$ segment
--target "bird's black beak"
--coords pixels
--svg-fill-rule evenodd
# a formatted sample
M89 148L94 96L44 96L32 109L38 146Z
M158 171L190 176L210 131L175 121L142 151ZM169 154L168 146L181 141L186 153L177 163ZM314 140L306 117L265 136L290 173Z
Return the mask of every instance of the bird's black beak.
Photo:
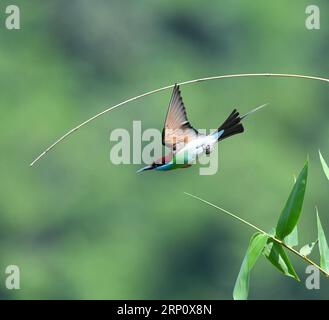
M147 166L146 166L138 170L136 173L140 173L144 171L155 169L155 166L149 165Z

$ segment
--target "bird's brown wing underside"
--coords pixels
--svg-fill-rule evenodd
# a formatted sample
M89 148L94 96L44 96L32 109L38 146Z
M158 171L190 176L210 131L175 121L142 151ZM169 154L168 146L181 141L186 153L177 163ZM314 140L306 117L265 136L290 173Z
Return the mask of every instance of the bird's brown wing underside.
M173 91L170 102L164 126L162 133L162 143L173 151L176 152L189 142L196 138L198 134L197 130L193 128L188 120L185 107L182 99L180 90L178 85L175 85Z

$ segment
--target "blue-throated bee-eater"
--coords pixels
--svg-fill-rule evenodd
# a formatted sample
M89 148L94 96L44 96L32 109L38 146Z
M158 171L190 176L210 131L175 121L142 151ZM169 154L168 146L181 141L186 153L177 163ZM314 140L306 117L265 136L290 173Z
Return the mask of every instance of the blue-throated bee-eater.
M259 106L241 117L235 108L230 115L216 131L208 135L202 134L192 127L187 117L186 111L178 84L176 84L173 89L173 91L169 105L162 134L162 144L171 150L167 155L162 157L155 161L150 165L144 167L137 171L138 172L149 170L165 171L180 168L185 168L190 167L197 157L203 153L209 155L213 150L216 143L236 134L244 132L244 128L241 122L244 118L266 106L266 104Z

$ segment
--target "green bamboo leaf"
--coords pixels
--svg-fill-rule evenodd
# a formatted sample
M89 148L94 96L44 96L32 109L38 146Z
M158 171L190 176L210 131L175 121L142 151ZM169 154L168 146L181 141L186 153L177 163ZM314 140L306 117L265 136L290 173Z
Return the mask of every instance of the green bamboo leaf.
M329 272L329 250L325 235L322 227L318 212L318 209L317 212L317 218L318 238L318 243L320 255L320 265L325 271Z
M308 160L300 173L297 179L296 183L295 183L279 219L276 229L276 238L281 240L291 233L297 224L301 211L303 204L304 197L306 188L308 171Z
M249 290L249 286L250 272L257 260L261 254L266 244L268 237L267 235L258 232L253 235L250 240L248 248L241 266L238 276L236 280L234 289L233 294L233 298L236 300L243 300L247 299Z
M315 245L317 244L318 240L315 241L310 244L307 244L302 247L299 251L300 254L304 256L306 256L310 255Z
M292 277L298 281L300 281L300 280L289 259L282 246L278 243L271 239L269 239L266 246L265 247L263 253L268 260L280 271L287 276Z
M322 167L325 174L328 180L329 180L329 168L320 151L319 149L320 162L321 160Z
M284 243L292 247L298 246L298 231L297 224L296 226L291 233L284 238Z

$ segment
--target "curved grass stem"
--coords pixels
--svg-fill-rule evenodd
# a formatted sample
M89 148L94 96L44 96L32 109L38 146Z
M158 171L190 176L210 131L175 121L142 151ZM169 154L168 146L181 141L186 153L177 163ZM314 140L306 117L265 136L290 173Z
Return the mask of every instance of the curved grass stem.
M185 194L202 202L221 211L239 221L245 224L263 234L268 236L268 238L269 238L281 245L302 259L309 264L313 265L316 268L327 277L329 277L329 273L327 272L317 264L306 256L302 255L296 250L292 247L284 243L282 240L278 239L272 235L269 234L263 230L249 222L226 210L210 202L192 194L185 192L184 191Z
M71 129L49 146L31 162L30 166L32 166L44 156L52 149L58 144L64 140L69 136L84 126L103 115L130 102L137 100L142 98L174 87L174 84L172 84L139 95L128 99L106 109L100 112L81 123L75 127ZM177 85L186 85L195 83L208 81L215 80L232 78L251 77L269 77L292 78L296 78L313 80L325 82L329 83L329 79L313 76L295 74L275 73L248 73L244 74L235 74L216 76L201 78L182 82Z

